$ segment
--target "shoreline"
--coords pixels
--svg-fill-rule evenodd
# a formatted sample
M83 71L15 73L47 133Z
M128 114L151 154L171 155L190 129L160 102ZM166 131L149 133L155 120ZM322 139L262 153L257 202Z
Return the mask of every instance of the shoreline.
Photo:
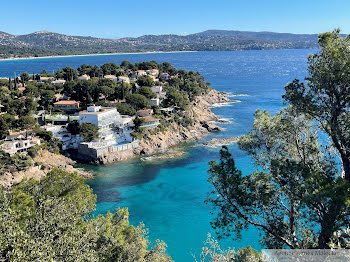
M2 61L6 61L25 60L43 59L56 58L60 58L79 57L99 56L118 55L128 55L147 54L163 54L182 53L187 53L200 52L198 51L149 51L145 52L131 52L111 53L95 53L89 54L69 55L62 55L48 56L32 57L4 58L0 58L0 62Z
M196 100L192 102L191 114L195 116L195 121L193 125L186 127L173 123L162 132L158 133L152 133L152 131L147 131L144 135L143 139L141 139L140 144L137 148L119 152L111 153L109 152L100 156L96 159L89 159L84 156L78 154L71 157L80 163L87 163L101 165L105 165L140 157L149 157L157 154L168 153L170 148L185 142L191 142L203 140L209 133L223 131L222 127L213 124L221 118L213 113L211 109L213 104L223 103L227 106L237 102L231 100L222 92L213 89L206 94L199 96Z

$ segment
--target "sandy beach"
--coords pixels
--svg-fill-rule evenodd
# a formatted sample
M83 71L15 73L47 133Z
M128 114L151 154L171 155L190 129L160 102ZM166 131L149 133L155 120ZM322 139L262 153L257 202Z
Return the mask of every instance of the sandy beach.
M97 53L91 54L71 55L64 55L50 56L30 57L26 57L6 58L0 58L0 62L3 61L21 60L38 59L56 58L75 57L79 57L98 56L119 55L128 55L147 54L160 54L167 53L171 54L172 53L184 53L199 52L197 51L171 51L167 52L157 51L151 52L153 51L149 51L147 52L136 52L112 53Z

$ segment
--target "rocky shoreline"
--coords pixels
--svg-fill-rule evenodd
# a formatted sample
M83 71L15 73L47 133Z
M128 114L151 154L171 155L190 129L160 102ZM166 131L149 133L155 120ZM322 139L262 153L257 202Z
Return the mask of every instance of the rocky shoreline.
M202 139L211 132L216 132L224 130L213 123L220 122L220 118L211 111L214 104L229 103L233 103L237 101L231 100L222 92L213 89L206 94L198 97L192 102L191 109L189 113L194 116L194 124L186 128L175 123L172 123L164 132L153 134L151 132L147 132L137 148L116 153L108 153L100 157L97 163L100 164L108 164L133 158L142 156L145 157L164 152L169 148L184 142L198 141Z
M236 101L230 99L223 93L213 89L205 95L197 97L192 103L191 109L189 113L194 117L194 124L186 128L175 123L173 123L163 132L155 134L147 133L137 148L116 153L109 153L101 156L99 160L92 164L109 164L114 162L127 160L141 156L144 160L167 159L179 157L183 156L184 152L176 149L168 149L184 142L198 141L202 139L211 132L217 132L223 130L214 123L223 123L220 118L214 114L211 110L214 104L227 103L232 103ZM92 178L93 174L83 169L75 168L76 161L72 160L73 155L67 154L67 156L51 153L46 150L42 150L34 159L34 165L23 171L19 171L12 173L6 173L0 174L0 186L8 188L24 179L31 179L29 178L39 179L55 168L61 168L70 172L76 172L81 176L85 178Z
M42 177L49 173L52 169L57 168L63 169L69 172L77 172L81 176L85 178L92 178L93 174L92 173L80 168L76 168L73 166L77 163L69 158L59 154L55 154L50 152L46 150L41 150L38 155L34 157L34 165L22 171L12 172L14 173L7 172L0 174L0 186L2 187L9 188L14 184L18 183L24 179L28 179L33 178L38 180Z

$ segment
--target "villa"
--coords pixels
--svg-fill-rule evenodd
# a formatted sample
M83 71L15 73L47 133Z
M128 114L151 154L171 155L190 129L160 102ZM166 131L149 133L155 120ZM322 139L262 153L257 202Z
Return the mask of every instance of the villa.
M116 126L120 118L121 118L119 113L116 108L108 107L94 106L90 106L85 110L80 112L79 115L79 124L88 123L94 124L95 125L99 127L99 128L112 127Z
M114 80L112 81L118 82L118 78L114 75L105 75L104 78L107 79Z
M161 78L165 80L169 80L170 79L170 75L167 73L163 73L160 75L160 79Z
M159 98L152 98L148 100L151 106L159 106L160 105L160 101Z
M90 78L90 76L86 74L84 74L80 76L79 75L78 79L83 80L89 80Z
M137 77L143 76L147 75L147 72L144 70L137 70Z
M38 82L42 83L50 81L54 79L53 77L44 77L40 76L40 78Z
M161 93L163 91L163 87L161 86L153 86L151 87L152 91L152 92L157 93Z
M58 79L53 81L52 80L51 84L65 84L66 82L66 80L62 79Z
M159 70L157 69L149 69L151 70L147 70L147 74L148 73L153 76L157 76L159 74Z
M152 116L147 116L142 118L144 121L140 127L145 128L153 128L157 127L160 123L160 119L156 118L155 118Z
M151 109L146 109L144 110L140 110L137 112L137 116L142 117L150 116L153 112L153 110Z
M73 100L62 100L54 103L54 108L64 110L62 111L69 112L75 112L79 110L79 104L80 102Z
M130 83L130 81L129 77L125 76L119 76L118 78L118 82L121 82Z
M36 145L40 145L40 139L37 137L32 137L31 132L23 131L24 132L13 133L8 136L7 136L5 140L1 146L1 149L5 152L11 155L18 153L26 153L28 149Z
M161 86L152 86L152 91L157 94L157 98L160 99L165 99L166 94L167 93L163 91L163 87Z
M120 115L116 108L95 106L89 106L86 111L79 112L79 124L90 123L99 127L99 138L89 142L84 142L79 144L78 149L79 154L84 156L89 159L96 160L100 156L109 152L117 152L135 148L139 145L138 140L134 140L131 135L134 125L131 117Z

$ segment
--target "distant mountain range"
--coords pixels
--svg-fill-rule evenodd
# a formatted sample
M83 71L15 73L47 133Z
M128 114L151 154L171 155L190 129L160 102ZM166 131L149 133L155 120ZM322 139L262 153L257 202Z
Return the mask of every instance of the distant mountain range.
M14 35L0 31L0 58L40 56L103 53L159 51L217 51L240 50L284 49L318 48L317 34L298 34L266 32L259 32L216 30L209 30L202 32L183 36L170 34L168 35L146 35L139 37L131 37L116 39L109 39L81 36L72 36L45 31L41 31L25 35Z

